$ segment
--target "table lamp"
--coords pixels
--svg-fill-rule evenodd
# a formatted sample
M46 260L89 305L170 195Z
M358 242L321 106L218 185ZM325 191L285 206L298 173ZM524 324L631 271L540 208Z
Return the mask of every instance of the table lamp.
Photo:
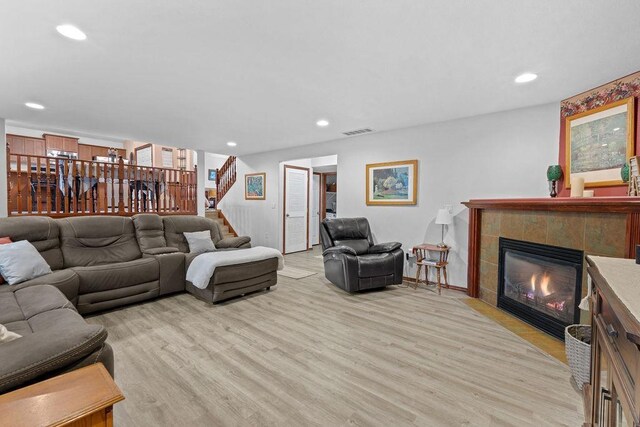
M453 218L451 212L447 209L443 208L438 210L437 215L435 220L435 224L442 226L441 237L441 242L436 246L440 247L444 247L448 246L444 242L444 226L452 224Z

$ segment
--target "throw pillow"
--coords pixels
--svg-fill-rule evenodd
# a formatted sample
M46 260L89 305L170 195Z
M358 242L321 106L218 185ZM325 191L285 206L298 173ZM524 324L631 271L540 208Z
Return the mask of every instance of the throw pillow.
M16 333L7 330L7 329L4 325L0 324L0 343L3 343L15 340L16 339L21 338L22 336Z
M184 235L188 243L190 253L203 253L208 252L215 251L216 247L211 239L211 235L209 231L202 231L198 232L185 232Z
M0 245L0 273L10 285L16 284L48 274L52 272L50 267L34 246L26 240L22 240L14 243Z
M12 240L8 237L0 237L0 245L5 244L12 243ZM5 282L4 278L0 275L0 284L4 284Z

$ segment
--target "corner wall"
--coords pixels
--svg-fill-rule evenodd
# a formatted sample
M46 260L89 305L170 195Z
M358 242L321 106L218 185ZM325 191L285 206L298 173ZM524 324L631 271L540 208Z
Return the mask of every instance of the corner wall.
M546 167L557 161L559 103L539 106L384 132L241 157L238 161L238 181L219 205L238 233L251 236L255 244L282 249L282 202L277 190L282 179L278 163L288 160L338 154L337 176L339 217L365 216L369 219L376 242L400 241L405 251L410 251L412 246L424 242L439 242L441 228L434 223L437 210L447 204L453 206L454 220L445 239L452 247L449 275L451 284L466 287L468 228L468 211L459 203L472 198L528 197L547 197ZM365 206L365 164L409 159L419 159L418 205L414 206ZM244 173L267 172L266 201L244 201L243 185ZM406 265L405 275L415 275L413 265Z

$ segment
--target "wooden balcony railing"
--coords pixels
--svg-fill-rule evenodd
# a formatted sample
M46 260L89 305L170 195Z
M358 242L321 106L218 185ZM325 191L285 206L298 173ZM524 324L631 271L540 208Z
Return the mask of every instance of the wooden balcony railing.
M128 216L140 213L156 213L161 215L178 214L197 214L197 177L196 172L173 169L129 165L121 158L114 163L110 163L53 157L20 155L7 152L8 191L9 216L44 215L56 217L92 215L119 215Z
M219 203L236 181L236 156L230 156L221 167L217 171L216 178L216 182L217 202Z

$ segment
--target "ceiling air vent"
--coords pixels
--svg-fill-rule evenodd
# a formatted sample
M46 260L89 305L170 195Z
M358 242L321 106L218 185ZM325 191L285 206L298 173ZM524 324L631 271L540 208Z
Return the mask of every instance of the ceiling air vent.
M375 131L372 129L367 128L363 128L361 129L353 130L351 131L343 132L344 135L349 136L353 136L360 135L365 133L369 133Z

